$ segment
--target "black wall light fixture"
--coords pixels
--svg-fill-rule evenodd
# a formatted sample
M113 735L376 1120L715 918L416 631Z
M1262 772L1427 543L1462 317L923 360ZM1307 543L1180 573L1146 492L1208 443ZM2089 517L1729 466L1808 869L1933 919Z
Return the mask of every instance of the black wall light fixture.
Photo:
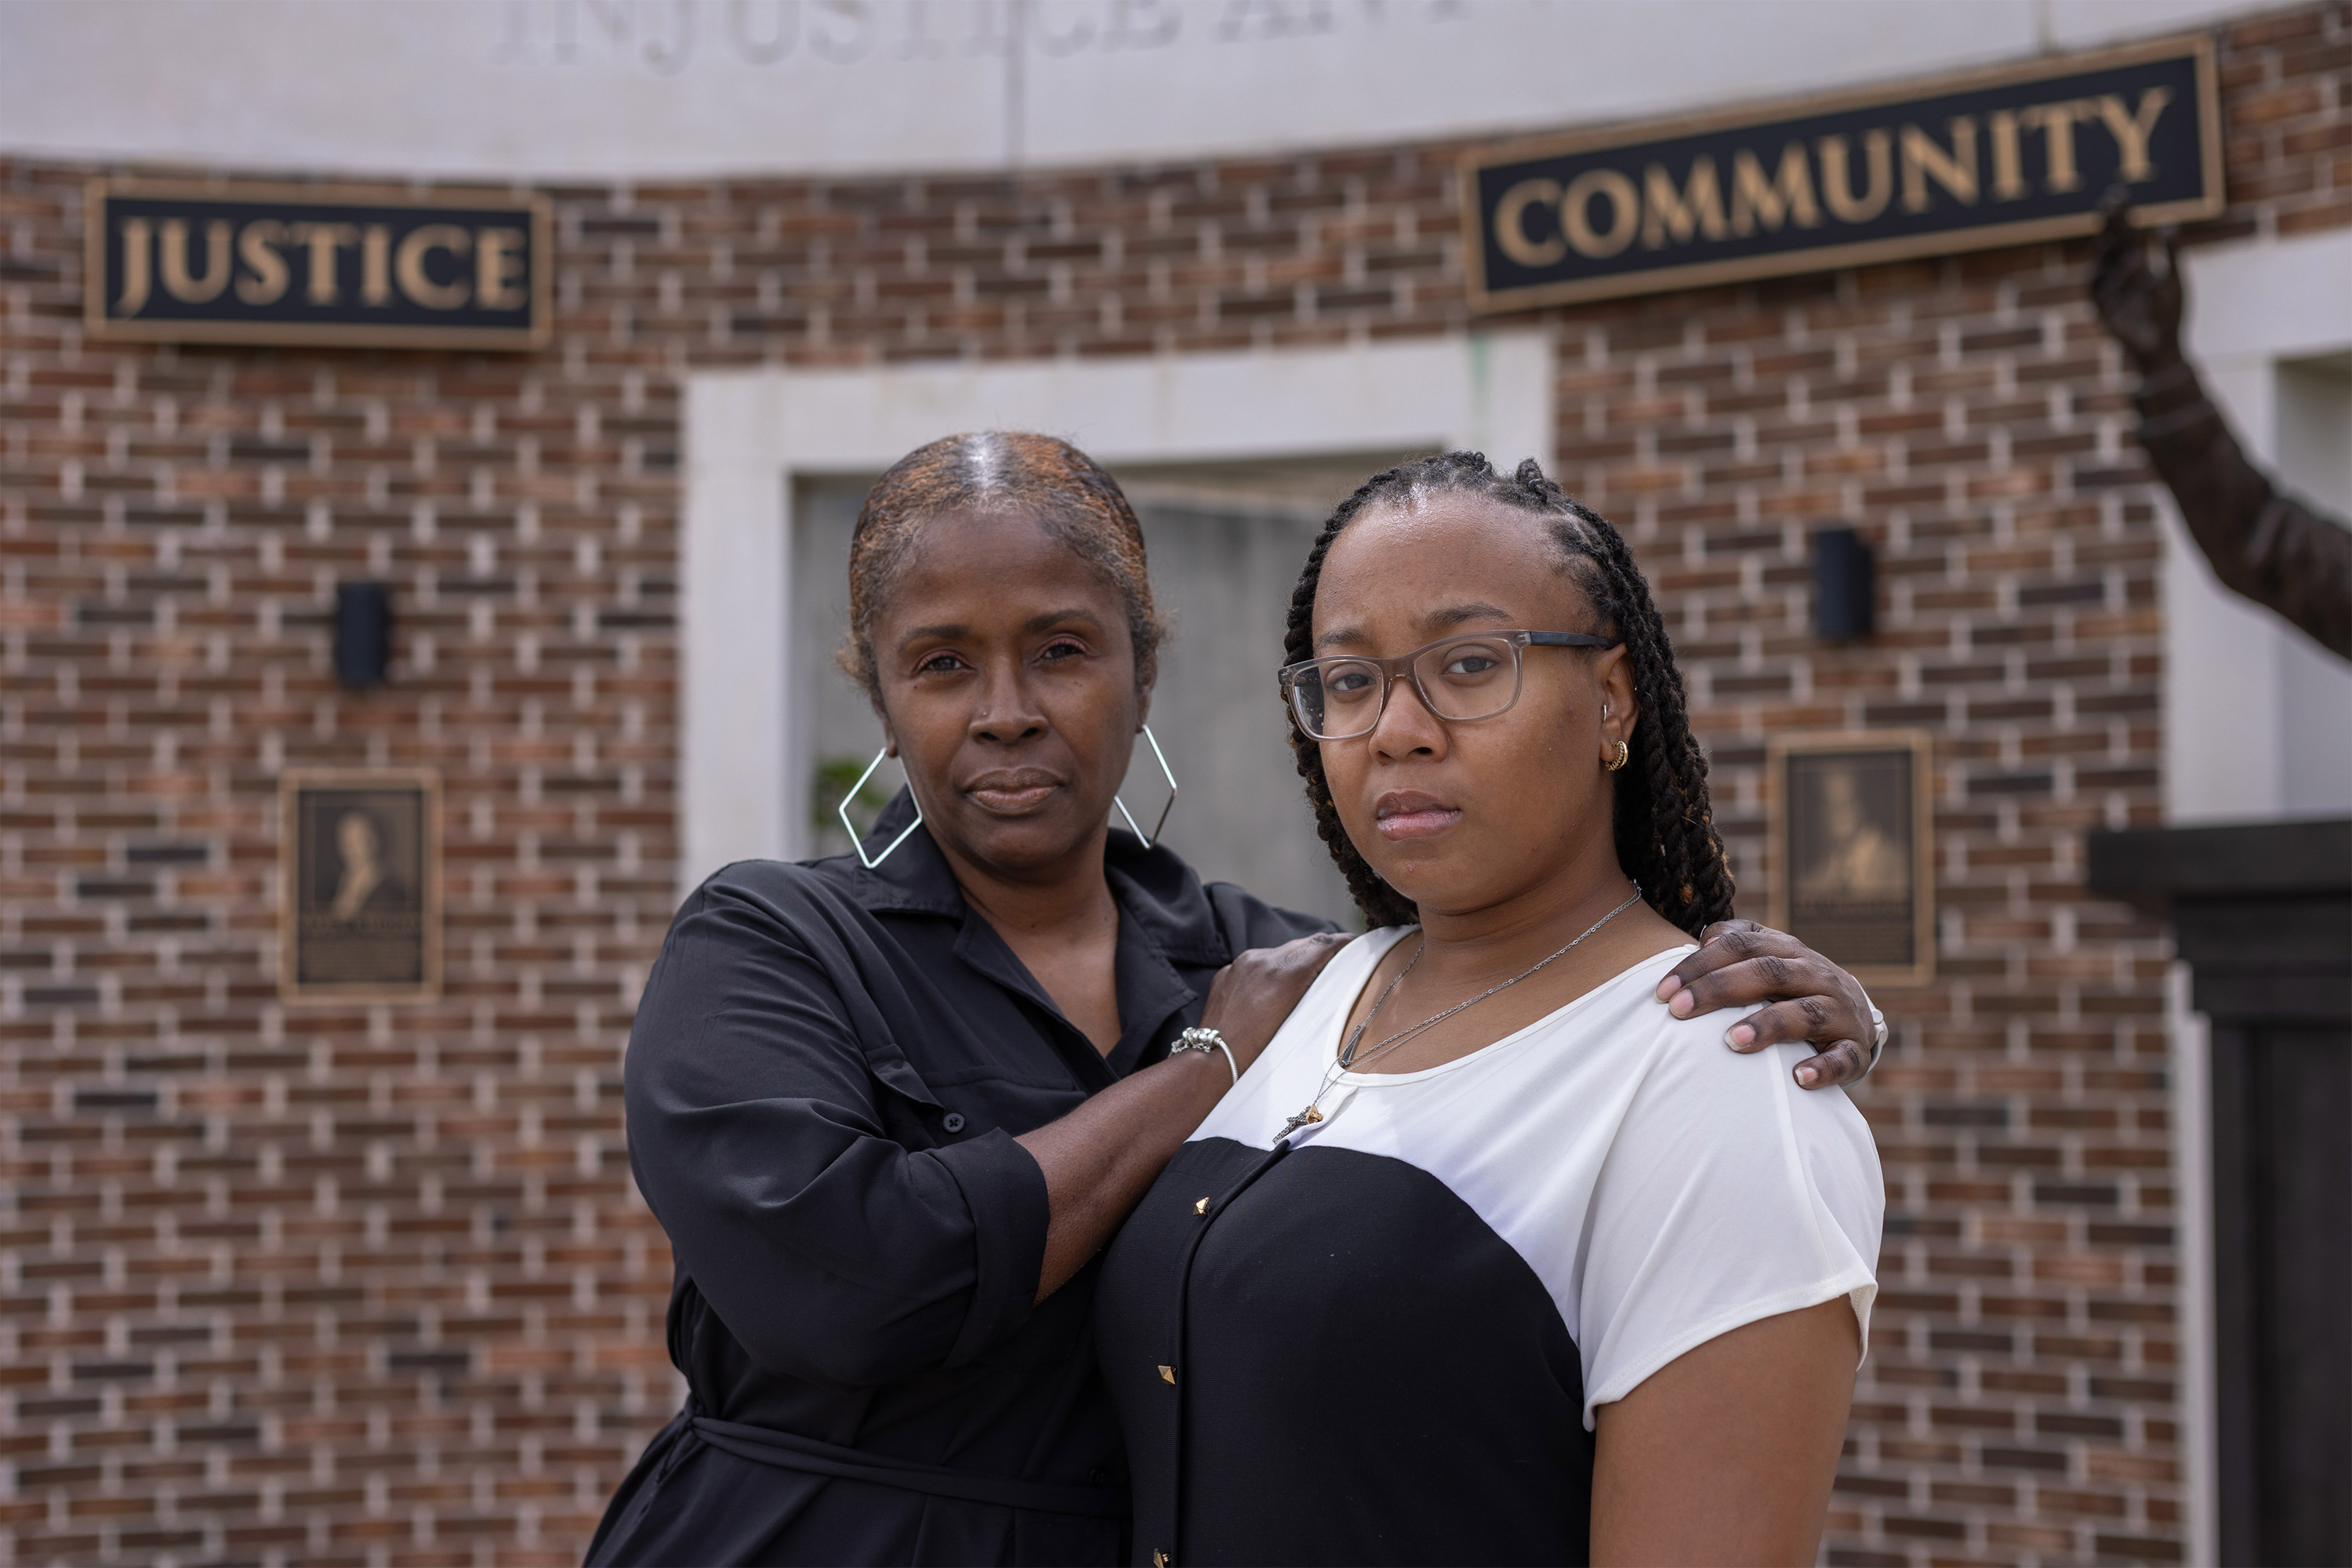
M391 647L391 609L388 586L381 582L360 581L337 584L334 627L334 664L338 680L348 689L366 689L385 682Z
M1874 625L1874 560L1870 547L1857 530L1847 526L1818 529L1811 534L1813 577L1813 631L1820 639L1837 641L1859 640L1872 636Z

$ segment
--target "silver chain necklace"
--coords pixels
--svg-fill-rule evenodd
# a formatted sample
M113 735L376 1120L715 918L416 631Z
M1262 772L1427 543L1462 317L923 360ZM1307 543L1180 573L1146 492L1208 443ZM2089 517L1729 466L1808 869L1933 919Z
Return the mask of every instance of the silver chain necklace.
M1304 1126L1323 1121L1318 1101L1328 1093L1340 1074L1361 1063L1368 1064L1421 1035L1433 1026L1528 978L1577 946L1642 898L1638 883L1633 894L1566 944L1515 976L1381 1040L1359 1058L1357 1052L1359 1044L1385 1003L1426 951L1426 935L1409 961L1383 990L1362 1023L1352 1031L1309 1104L1285 1122L1277 1137L1286 1137Z

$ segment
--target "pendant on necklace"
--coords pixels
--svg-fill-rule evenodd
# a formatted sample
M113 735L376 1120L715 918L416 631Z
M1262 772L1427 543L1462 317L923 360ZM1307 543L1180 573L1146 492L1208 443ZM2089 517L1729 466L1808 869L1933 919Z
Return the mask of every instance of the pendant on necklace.
M1287 1136L1306 1125L1321 1121L1324 1118L1316 1105L1311 1103L1300 1112L1289 1118L1282 1128L1281 1136Z

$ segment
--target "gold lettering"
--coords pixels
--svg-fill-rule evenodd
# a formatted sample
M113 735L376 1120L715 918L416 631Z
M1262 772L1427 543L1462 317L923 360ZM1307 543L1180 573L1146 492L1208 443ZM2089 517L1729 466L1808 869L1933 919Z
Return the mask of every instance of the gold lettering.
M232 267L230 257L232 226L226 220L214 220L205 226L206 268L203 279L193 277L189 268L187 220L174 218L163 221L161 229L160 273L167 291L183 302L200 303L214 300L228 286Z
M390 273L389 226L376 224L367 226L363 233L362 246L362 303L368 307L382 307L392 303L393 292Z
M1893 194L1891 137L1884 129L1875 129L1864 133L1864 154L1868 168L1866 194L1857 200L1853 192L1849 168L1847 138L1843 134L1821 138L1817 144L1822 165L1821 195L1838 220L1852 224L1866 223L1877 217L1886 206Z
M2096 109L2089 100L2063 100L2030 107L2021 112L2021 119L2027 127L2040 129L2044 134L2047 175L2046 189L2052 192L2070 192L2080 188L2084 183L2076 163L2074 128L2077 121L2094 117Z
M152 223L145 217L126 218L120 226L122 290L114 306L114 314L123 317L134 316L144 307L151 290L151 259Z
M1496 207L1494 227L1496 243L1509 259L1521 267L1535 268L1549 266L1563 258L1569 247L1565 238L1558 235L1539 244L1529 239L1523 226L1528 206L1556 203L1561 195L1558 182L1541 177L1521 181L1507 191Z
M2144 90L2137 113L2127 111L2120 95L2104 95L2096 100L2099 115L2117 142L2120 162L2119 177L2126 183L2141 182L2153 178L2154 170L2148 157L2148 146L2156 122L2173 97L2170 89L2159 86Z
M477 279L476 302L480 309L502 310L517 309L528 302L528 292L519 285L524 269L520 250L525 236L521 229L508 227L489 227L476 231Z
M467 302L468 289L460 273L458 279L444 286L433 283L425 267L425 253L438 248L461 257L471 251L472 235L455 225L425 225L404 235L395 250L394 271L402 291L416 303L433 310L459 310Z
M1562 229L1571 246L1582 256L1598 259L1614 256L1630 245L1641 222L1641 200L1631 179L1613 168L1589 169L1571 182L1560 199ZM1613 205L1610 229L1598 233L1591 226L1589 208L1592 196L1604 194Z
M341 247L354 243L358 237L353 225L312 223L294 226L292 238L309 247L309 263L306 299L312 305L331 306L340 303L338 253Z
M2022 175L2019 134L2018 115L2012 110L1995 110L1989 118L1989 139L1991 146L1994 174L1991 191L1995 198L2002 201L2021 199L2030 193Z
M236 280L236 292L240 300L256 305L272 303L285 294L291 277L287 263L275 247L287 241L286 226L270 220L257 220L247 225L238 236L238 254L249 272Z
M1727 231L1716 166L1711 155L1696 158L1685 186L1679 192L1664 166L1654 163L1645 168L1643 242L1646 248L1663 248L1670 233L1675 243L1687 243L1701 231L1710 240L1724 238Z
M1784 146L1776 179L1768 183L1754 153L1744 148L1734 155L1731 233L1743 237L1751 234L1759 220L1765 228L1777 231L1791 217L1800 227L1818 226L1822 221L1814 193L1808 158L1801 142L1790 142Z
M1926 183L1931 176L1962 205L1974 205L1979 196L1975 120L1972 116L1956 116L1947 122L1953 142L1950 154L1916 125L1906 124L1901 128L1901 142L1905 210L1915 213L1925 212L1930 204Z

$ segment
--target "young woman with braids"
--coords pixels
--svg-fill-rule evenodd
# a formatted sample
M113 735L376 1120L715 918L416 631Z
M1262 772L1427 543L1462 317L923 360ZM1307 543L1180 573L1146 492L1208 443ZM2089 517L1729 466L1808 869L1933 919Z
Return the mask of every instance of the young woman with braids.
M1106 826L1150 701L1161 636L1137 520L1112 479L1069 445L1037 435L953 436L908 455L868 495L852 542L848 668L909 778L854 857L728 866L686 900L649 977L625 1069L632 1169L674 1247L667 1342L688 1397L614 1498L589 1555L592 1563L1109 1563L1122 1557L1129 1493L1117 1420L1093 1355L1095 1255L1153 1177L1261 1050L1333 951L1328 924L1199 880L1172 851ZM1868 1006L1849 977L1780 935L1749 929L1684 969L1683 1009L1790 999L1742 1025L1762 1040L1814 1038L1831 1048L1810 1063L1822 1084L1858 1075Z
M1845 1097L1792 1088L1795 1047L1743 1058L1655 1003L1659 982L1731 908L1732 888L1666 632L1622 538L1527 463L1510 479L1460 451L1392 468L1360 489L1324 528L1296 591L1284 676L1298 762L1324 837L1374 931L1332 959L1254 1066L1168 1164L1107 1253L1097 1297L1097 1346L1127 1437L1135 1496L1133 1561L1185 1563L1812 1563L1872 1303L1884 1196L1870 1132Z

